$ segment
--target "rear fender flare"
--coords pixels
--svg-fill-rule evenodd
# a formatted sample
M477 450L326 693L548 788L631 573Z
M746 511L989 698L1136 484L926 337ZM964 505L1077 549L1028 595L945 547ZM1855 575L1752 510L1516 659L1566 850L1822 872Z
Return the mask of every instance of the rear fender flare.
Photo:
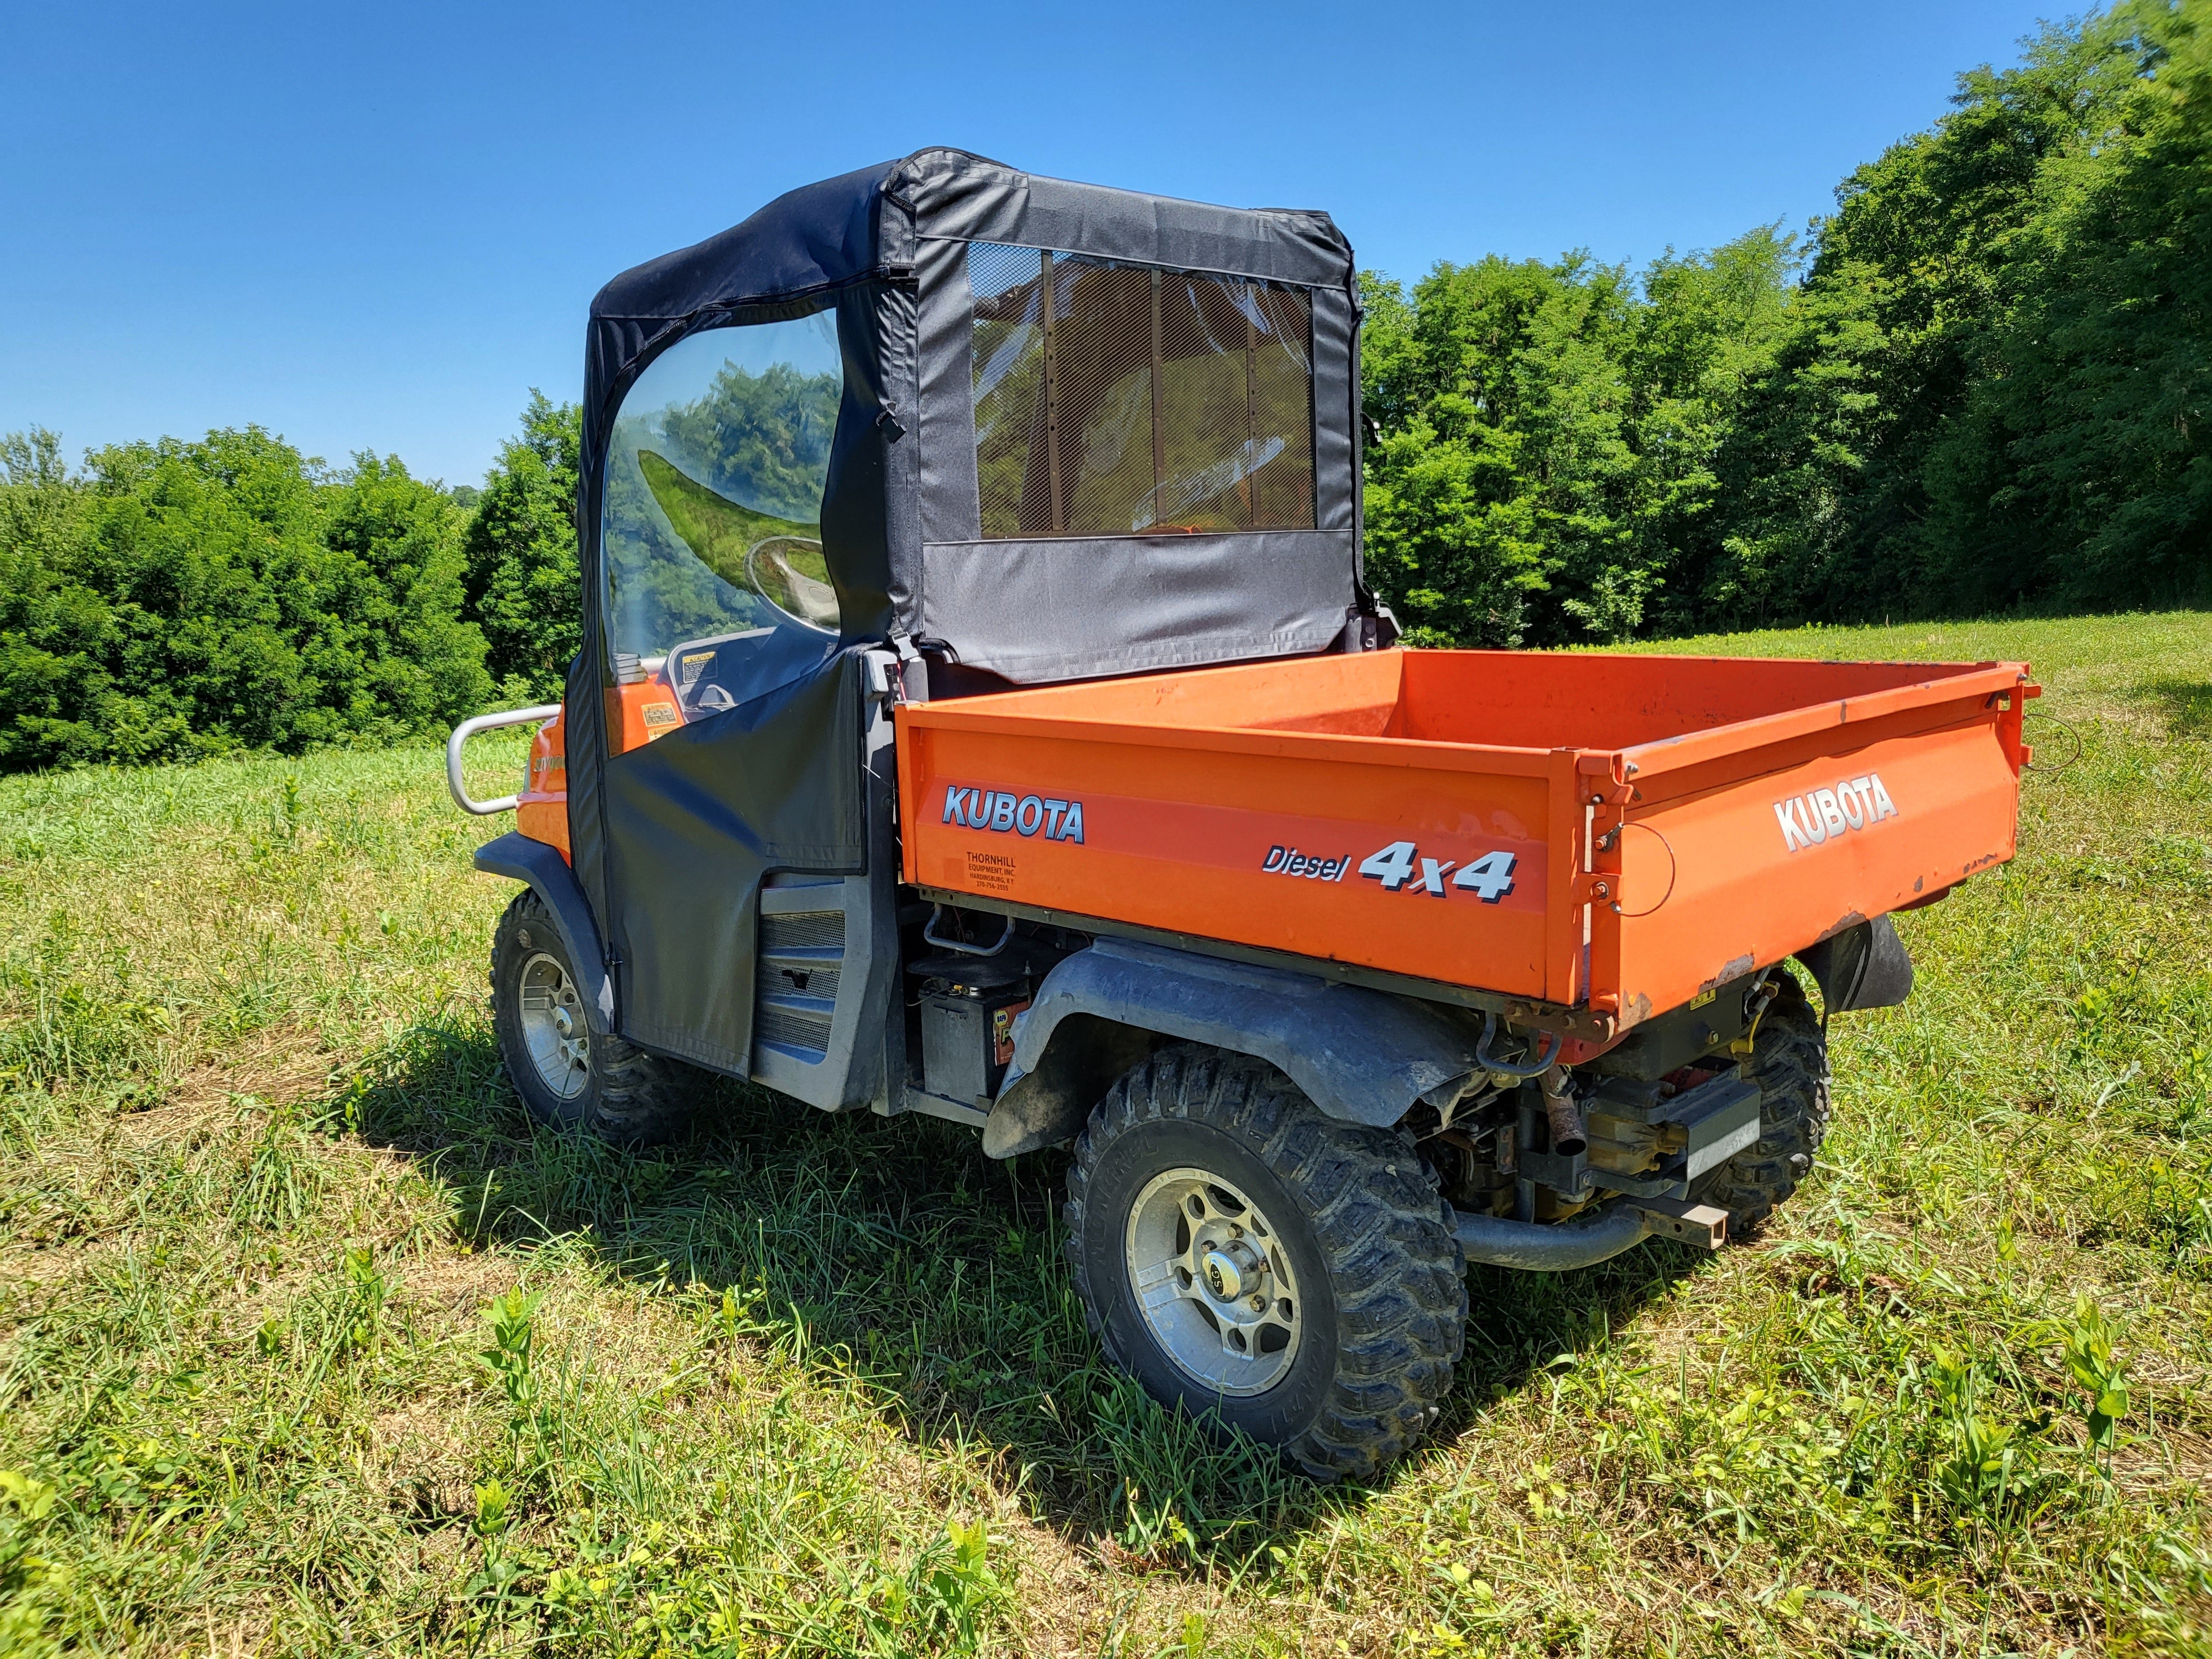
M551 915L577 978L584 1002L587 1026L592 1036L614 1036L615 991L602 945L589 905L567 861L554 846L511 830L477 848L472 860L477 870L526 883L534 890Z
M1389 1127L1427 1094L1449 1092L1475 1071L1479 1026L1447 1007L1303 975L1125 940L1102 939L1062 960L1047 975L1016 1029L1014 1056L983 1131L984 1152L999 1159L1072 1139L1115 1079L1164 1038L1200 1042L1263 1059L1280 1070L1327 1115L1346 1121Z
M1906 1001L1914 983L1911 961L1888 915L1853 925L1796 954L1819 985L1826 1013L1899 1006Z

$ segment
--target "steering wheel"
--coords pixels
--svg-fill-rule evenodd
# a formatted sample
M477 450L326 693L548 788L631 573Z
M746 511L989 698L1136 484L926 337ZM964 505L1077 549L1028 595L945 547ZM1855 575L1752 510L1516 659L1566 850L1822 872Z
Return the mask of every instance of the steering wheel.
M805 537L771 536L750 546L744 556L746 586L781 616L811 631L834 635L840 631L840 614L835 586L801 573L790 560L792 553L821 554L822 542Z

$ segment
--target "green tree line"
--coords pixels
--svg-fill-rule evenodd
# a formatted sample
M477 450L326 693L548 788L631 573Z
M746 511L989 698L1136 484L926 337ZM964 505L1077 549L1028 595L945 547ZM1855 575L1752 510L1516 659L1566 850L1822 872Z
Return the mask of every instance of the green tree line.
M1802 238L1765 225L1716 250L1662 256L1638 273L1592 258L1441 264L1413 285L1364 276L1368 574L1418 644L1538 645L1815 622L2209 603L2212 591L2212 0L2127 0L2081 22L2045 29L2014 68L1964 74L1948 114L1852 173ZM578 412L534 394L481 489L444 489L373 453L331 470L258 428L99 449L73 469L44 431L0 440L0 770L383 740L434 730L490 702L553 697L580 636L574 528Z
M1949 114L1852 173L1803 240L1763 226L1711 252L1660 258L1638 276L1578 254L1559 260L1440 264L1413 287L1365 278L1364 408L1380 440L1369 450L1367 568L1416 643L1543 644L1817 621L2198 604L2212 599L2212 3L2142 0L2039 35L2014 69L1962 75Z
M45 430L0 438L0 769L198 757L234 750L384 742L440 728L491 702L553 695L579 640L577 563L572 517L578 447L576 412L535 395L483 488L449 490L412 477L401 461L366 453L335 471L258 428L100 448L73 470Z

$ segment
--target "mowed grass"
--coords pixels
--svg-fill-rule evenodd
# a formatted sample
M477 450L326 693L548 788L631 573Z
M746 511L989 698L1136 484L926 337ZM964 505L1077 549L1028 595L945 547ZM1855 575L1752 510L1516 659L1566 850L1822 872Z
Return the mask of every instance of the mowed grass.
M506 826L453 811L432 750L7 779L0 799L0 1651L132 1653L1911 1654L2212 1653L2212 617L2176 616L1743 636L1668 648L1836 656L2031 659L2049 692L2030 731L2051 769L2027 782L2022 857L1901 923L1921 975L1908 1007L1835 1021L1837 1125L1814 1181L1760 1238L1711 1258L1653 1243L1595 1270L1549 1279L1479 1270L1462 1381L1434 1440L1373 1490L1317 1490L1160 1412L1097 1362L1060 1262L1056 1159L993 1165L963 1132L920 1119L829 1118L732 1085L712 1090L691 1139L636 1156L533 1130L500 1077L483 1008L483 953L507 886L468 870L471 845ZM522 750L485 744L479 793L506 787Z

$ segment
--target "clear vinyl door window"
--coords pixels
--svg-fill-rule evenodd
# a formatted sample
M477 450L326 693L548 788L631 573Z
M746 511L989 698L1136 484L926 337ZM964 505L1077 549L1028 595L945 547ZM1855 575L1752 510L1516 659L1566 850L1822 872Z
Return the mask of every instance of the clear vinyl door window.
M706 331L683 340L649 364L623 400L609 444L602 526L605 607L612 678L610 745L620 751L767 693L805 674L836 650L841 619L821 541L822 501L843 384L834 313L825 311L799 319Z
M1310 295L1301 289L1198 272L1173 271L1008 245L971 244L968 265L975 309L971 365L981 534L988 539L1121 536L1310 527L1315 524Z

